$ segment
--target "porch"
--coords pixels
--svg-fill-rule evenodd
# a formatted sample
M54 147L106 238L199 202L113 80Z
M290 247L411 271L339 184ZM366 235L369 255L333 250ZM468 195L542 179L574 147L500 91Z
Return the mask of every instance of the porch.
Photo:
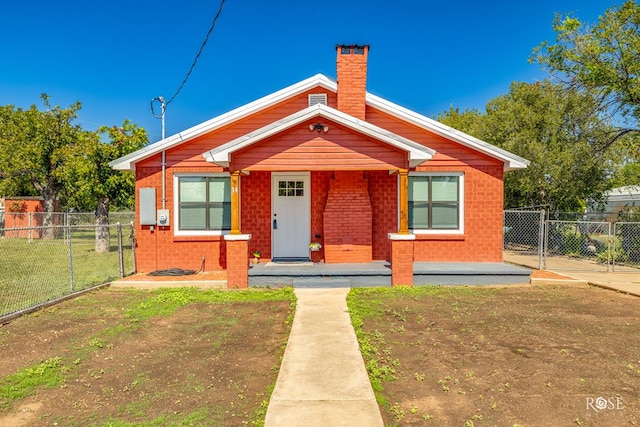
M292 286L298 288L333 287L382 287L391 286L392 272L389 262L381 261L368 263L344 263L333 264L305 262L281 263L270 262L250 265L248 279L250 287L281 286ZM530 284L531 270L506 263L453 263L431 262L413 262L413 282L415 286L426 285L487 285L510 284Z

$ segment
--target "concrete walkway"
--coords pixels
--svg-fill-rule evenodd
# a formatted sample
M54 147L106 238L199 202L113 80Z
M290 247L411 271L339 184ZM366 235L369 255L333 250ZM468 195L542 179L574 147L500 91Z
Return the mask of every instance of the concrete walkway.
M588 283L591 285L621 292L636 296L640 296L640 273L624 272L604 272L582 271L562 271L561 274L569 276Z
M557 257L550 262L545 271L550 271L562 275L580 282L603 288L621 292L636 296L640 296L640 270L636 269L629 269L626 271L597 271L607 267L588 260L570 259L563 257ZM515 264L529 267L537 270L539 263L537 256L505 252L504 257L505 262L510 262Z
M328 289L295 289L297 304L293 324L276 384L267 410L265 427L323 427L330 426L334 427L383 426L382 418L372 390L351 322L347 311L346 298L349 288Z

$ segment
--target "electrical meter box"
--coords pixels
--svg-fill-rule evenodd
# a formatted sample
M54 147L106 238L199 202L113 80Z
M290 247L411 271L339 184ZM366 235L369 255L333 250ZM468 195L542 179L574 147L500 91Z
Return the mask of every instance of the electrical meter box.
M160 226L169 226L169 210L167 209L161 209L157 211L157 225Z

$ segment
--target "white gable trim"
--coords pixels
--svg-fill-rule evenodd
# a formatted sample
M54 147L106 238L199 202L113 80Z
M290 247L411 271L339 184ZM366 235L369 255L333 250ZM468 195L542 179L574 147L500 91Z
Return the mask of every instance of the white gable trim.
M232 153L316 117L321 117L340 124L357 132L395 147L408 152L410 167L414 167L432 158L436 151L379 127L322 104L316 104L284 118L231 141L213 149L203 153L205 160L228 168Z
M413 111L400 106L377 96L367 93L366 98L367 104L372 107L422 128L468 147L504 162L504 170L507 171L526 168L530 162L514 154L450 127Z
M319 86L333 92L337 91L337 85L335 81L321 74L316 75L235 109L214 118L140 149L135 152L110 162L109 166L117 170L135 170L135 164L139 161L176 146L182 143L227 125L257 112L263 109L293 97L315 87Z
M135 170L136 163L154 155L253 114L273 105L296 96L315 87L322 87L334 93L338 92L336 81L322 74L317 74L309 78L242 106L145 147L135 152L110 162L109 166L117 170ZM400 106L377 96L367 93L366 98L367 105L448 139L502 161L505 171L527 168L529 161L514 154L452 128L425 116Z

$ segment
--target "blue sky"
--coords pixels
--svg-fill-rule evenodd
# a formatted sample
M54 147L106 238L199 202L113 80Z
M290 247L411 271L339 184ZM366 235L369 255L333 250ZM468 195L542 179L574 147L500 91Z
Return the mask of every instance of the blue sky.
M527 63L532 49L545 40L553 40L552 22L555 12L572 13L583 21L594 22L609 7L621 4L623 0L454 1L400 0L328 0L320 1L264 0L227 0L209 41L186 85L166 111L166 136L173 134L318 73L335 77L336 44L370 44L367 89L372 93L432 118L452 106L483 109L488 100L508 92L511 81L533 82L547 77L537 64ZM80 100L79 124L90 131L101 125L118 125L126 118L147 129L151 143L161 138L161 122L150 114L149 101L157 96L172 97L185 76L218 8L220 0L120 0L98 1L74 0L5 1L0 14L0 104L27 108L33 104L41 106L39 95L47 92L53 104L65 107Z

